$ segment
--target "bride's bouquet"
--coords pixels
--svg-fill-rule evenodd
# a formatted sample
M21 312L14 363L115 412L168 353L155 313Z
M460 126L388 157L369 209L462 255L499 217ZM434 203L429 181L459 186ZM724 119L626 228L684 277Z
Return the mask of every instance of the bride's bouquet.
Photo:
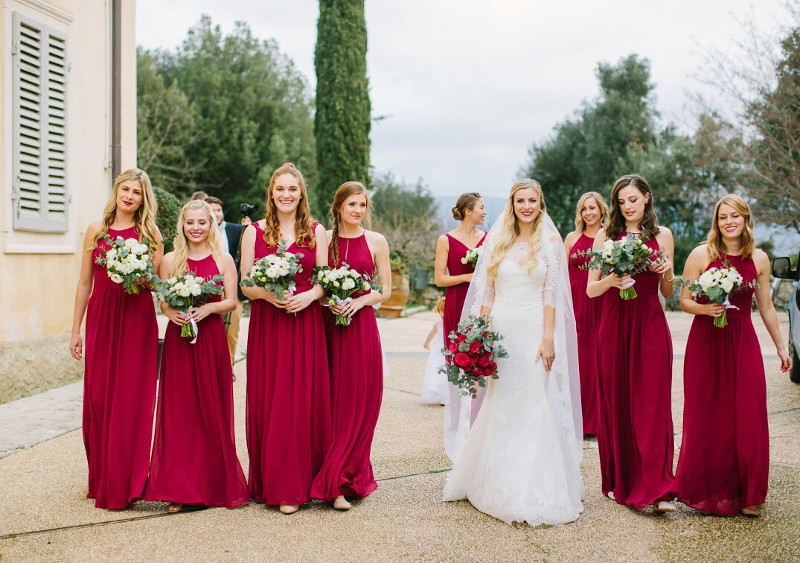
M711 303L725 305L726 309L721 316L714 318L713 323L715 327L721 328L727 326L727 308L739 309L730 303L729 298L734 291L742 287L743 279L741 275L735 267L729 265L729 261L725 260L720 268L714 267L707 270L701 275L697 281L683 280L681 284L687 288L697 297L704 297Z
M342 304L352 300L352 295L360 291L368 291L373 290L382 291L382 286L378 283L378 278L372 278L366 274L362 274L352 268L346 263L342 263L339 268L332 268L328 266L318 266L314 268L312 283L320 285L329 296L326 301L326 305L330 306ZM335 326L349 326L352 318L342 315L336 315Z
M449 343L443 350L445 364L438 371L445 374L449 382L461 389L462 394L476 398L477 394L476 386L486 387L485 379L489 377L493 379L498 379L496 359L508 357L506 350L497 342L504 337L497 332L489 330L490 318L471 316L459 324L457 330L453 331L448 335Z
M138 294L142 283L150 281L156 277L151 248L145 239L142 243L135 238L124 239L120 236L113 240L106 232L102 237L110 247L96 258L96 263L106 267L110 279L115 283L122 285L125 292L131 294Z
M303 257L303 253L293 253L287 252L288 243L281 239L275 254L265 256L255 262L246 277L240 284L247 287L261 287L269 291L274 292L279 300L283 300L283 293L288 292L291 296L296 288L294 276L304 270L299 260Z
M205 302L210 295L222 295L225 289L217 283L223 282L225 276L218 274L207 280L202 277L196 276L191 271L165 280L159 280L155 282L158 298L172 308L180 311L187 315L190 308ZM199 328L193 319L190 323L181 326L181 337L196 339Z
M481 253L480 247L476 247L468 250L464 257L460 260L462 264L466 265L469 264L474 269L476 265Z
M654 250L645 245L641 238L633 233L629 233L625 238L615 241L607 239L600 250L587 250L574 253L571 257L585 256L589 258L588 262L580 267L584 269L600 269L602 278L613 272L619 276L633 276L647 270L651 264L655 263L665 258L660 250ZM633 286L636 280L631 280L628 286L620 289L620 297L624 300L636 299L637 294Z

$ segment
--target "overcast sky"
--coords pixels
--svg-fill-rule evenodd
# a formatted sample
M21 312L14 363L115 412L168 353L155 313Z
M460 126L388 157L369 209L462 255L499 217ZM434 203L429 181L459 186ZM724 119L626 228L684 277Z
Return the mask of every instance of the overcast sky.
M372 163L379 172L390 171L412 183L420 177L437 196L472 191L504 197L526 159L529 147L550 135L554 126L598 93L595 69L599 60L613 63L633 52L650 59L658 106L664 119L691 125L687 94L703 88L694 77L700 71L704 48L731 50L733 40L743 35L738 20L754 17L760 29L774 29L785 15L783 0L760 0L755 14L752 0L593 1L496 0L367 0L368 64L373 114L389 116L372 126ZM238 19L248 23L256 37L273 38L307 78L313 93L314 77L313 57L318 11L318 2L310 0L137 0L137 43L146 48L175 48L204 12L227 33Z

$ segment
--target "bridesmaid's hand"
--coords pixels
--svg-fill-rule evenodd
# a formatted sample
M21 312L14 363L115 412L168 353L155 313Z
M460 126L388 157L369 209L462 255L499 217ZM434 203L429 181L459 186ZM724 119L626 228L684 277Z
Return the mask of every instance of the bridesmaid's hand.
M315 299L312 291L307 291L290 296L286 301L284 308L290 313L296 313L308 307Z
M265 290L263 299L277 308L282 309L287 309L287 299L279 300L277 296L274 292L268 291ZM286 292L284 292L284 297L286 296Z
M71 355L77 360L80 360L82 357L82 349L83 345L82 338L80 333L73 333L71 337L69 347Z
M630 282L633 281L631 277L627 275L621 277L616 274L612 272L608 275L602 280L607 286L609 288L624 289L630 286Z
M189 309L189 317L193 319L198 323L205 318L213 314L209 302L198 307L193 307Z
M651 263L649 267L650 271L663 275L672 270L673 267L672 262L668 257L662 257Z
M714 318L718 318L725 312L726 308L724 305L720 304L709 303L704 306L704 314Z
M468 273L466 274L462 274L461 277L462 283L471 283L473 275L473 273Z
M172 322L178 326L182 326L190 322L190 316L183 313L184 312L179 311L167 306L164 313L170 320Z
M355 315L355 313L364 307L364 301L360 298L358 298L331 308L332 312L338 315L342 315L351 318Z
M543 338L538 351L535 361L542 359L545 369L548 373L551 369L555 358L554 342L552 338Z
M789 372L792 368L792 360L786 349L782 347L777 350L778 355L781 360L781 366L780 370L783 372Z

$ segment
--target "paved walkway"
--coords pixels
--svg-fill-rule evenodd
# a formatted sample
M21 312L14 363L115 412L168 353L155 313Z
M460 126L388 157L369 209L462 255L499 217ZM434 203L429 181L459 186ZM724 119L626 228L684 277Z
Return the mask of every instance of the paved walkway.
M771 444L770 496L761 519L705 517L681 506L677 514L662 516L622 508L600 495L597 450L585 445L582 472L586 486L585 512L577 522L561 527L531 528L524 525L508 526L475 510L468 502L444 503L439 500L450 464L441 447L442 409L421 403L418 398L426 356L420 344L436 317L429 312L403 319L379 321L389 363L381 415L373 449L373 465L381 487L347 513L336 512L323 503L315 503L288 517L260 505L250 504L235 510L217 509L167 516L162 503L137 503L127 511L96 510L86 498L86 465L80 427L81 382L0 406L0 492L0 560L101 559L292 559L329 560L384 559L499 560L606 559L711 560L736 558L782 560L800 559L800 388L779 372L774 350L763 327L758 328L767 370ZM690 321L689 316L673 313L668 314L676 352L673 381L673 415L678 438L681 430L682 399L681 360ZM247 464L244 430L245 362L238 362L234 387L238 452L245 468Z

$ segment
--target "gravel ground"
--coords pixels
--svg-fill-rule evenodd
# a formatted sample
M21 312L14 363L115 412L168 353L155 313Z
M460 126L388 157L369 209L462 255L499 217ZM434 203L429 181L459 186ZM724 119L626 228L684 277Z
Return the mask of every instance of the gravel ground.
M290 516L252 503L234 510L216 509L166 516L163 503L137 503L127 511L97 510L86 498L86 465L80 431L72 431L0 459L0 556L1 560L197 559L362 560L366 559L415 560L597 560L601 559L702 560L757 559L798 560L800 552L800 388L779 372L771 344L757 321L766 360L771 442L770 494L761 518L703 516L680 505L677 514L661 515L621 507L601 495L597 449L586 443L582 465L586 493L584 513L577 522L559 527L509 526L474 509L468 502L444 503L439 500L450 464L441 447L442 407L421 404L418 397L425 361L420 344L436 317L427 312L405 319L379 321L388 356L389 372L385 381L384 401L373 450L373 463L380 488L346 514L334 511L327 504L315 503ZM246 469L247 458L244 437L244 361L236 365L236 425L238 452ZM676 443L680 443L682 404L681 359L674 364L673 403ZM689 323L689 315L668 314L677 358L682 354Z

